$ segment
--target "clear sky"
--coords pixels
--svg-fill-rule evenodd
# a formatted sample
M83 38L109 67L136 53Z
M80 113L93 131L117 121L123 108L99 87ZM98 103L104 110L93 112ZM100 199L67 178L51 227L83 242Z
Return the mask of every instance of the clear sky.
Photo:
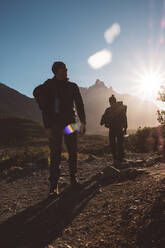
M165 23L165 0L56 0L0 0L0 81L26 95L32 97L32 92L35 86L44 82L47 78L52 77L51 68L53 62L57 60L64 61L68 68L70 80L75 82L80 86L88 87L94 83L97 78L105 82L108 87L111 86L119 93L126 93L137 94L135 87L137 83L138 74L142 74L151 67L153 71L159 66L160 72L165 66L165 45L164 41ZM104 49L111 50L112 56L111 62L96 70L91 67L88 63L88 57ZM111 44L106 41L104 37L104 32L115 23L118 23L120 27L120 32Z

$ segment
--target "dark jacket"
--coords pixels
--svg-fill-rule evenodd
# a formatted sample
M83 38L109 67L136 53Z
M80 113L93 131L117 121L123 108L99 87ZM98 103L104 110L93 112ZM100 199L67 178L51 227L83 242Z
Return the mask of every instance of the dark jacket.
M74 104L75 104L78 115L79 118L81 122L85 124L86 120L83 101L78 87L76 84L68 81L59 81L54 78L50 79L49 79L45 82L34 89L33 94L36 100L39 105L39 107L42 112L43 121L45 128L51 128L56 125L59 125L63 127L76 121L76 116L74 108Z
M103 115L102 116L100 124L103 125L103 124L108 128L113 131L119 131L123 129L127 129L127 118L126 113L127 107L125 104L124 106L122 102L116 102L114 105L106 109Z

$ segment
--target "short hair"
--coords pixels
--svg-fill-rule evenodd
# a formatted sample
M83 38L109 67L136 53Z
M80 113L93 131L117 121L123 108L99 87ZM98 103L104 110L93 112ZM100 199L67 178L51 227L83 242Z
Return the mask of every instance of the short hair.
M115 103L116 101L116 99L114 95L113 94L110 98L109 96L109 102L111 103Z
M64 63L60 61L57 61L53 63L52 67L52 71L55 75L58 70L60 68L64 66L66 67L65 63Z

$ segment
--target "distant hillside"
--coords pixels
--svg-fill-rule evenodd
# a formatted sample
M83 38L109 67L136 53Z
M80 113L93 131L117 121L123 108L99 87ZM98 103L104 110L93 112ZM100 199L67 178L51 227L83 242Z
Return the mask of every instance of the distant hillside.
M46 137L45 132L42 125L29 119L25 119L16 117L4 117L0 116L0 131L1 129L0 136L0 146L24 145L25 146L27 142L33 142L36 140L40 140L45 138Z
M37 105L34 99L28 97L13 89L9 87L4 84L0 83L0 115L14 116L19 117L31 119L35 121L40 122L41 120L41 114Z
M84 100L86 114L87 116L87 129L88 133L95 134L99 134L104 133L108 130L99 126L101 116L104 112L105 108L109 106L108 98L111 94L115 94L118 100L122 100L127 106L128 121L128 125L129 129L137 129L140 125L141 127L148 126L157 126L158 124L156 117L157 106L153 103L149 101L143 101L137 97L126 94L119 94L112 89L112 87L109 88L105 86L105 84L99 80L96 80L96 83L88 88L80 87L81 94ZM38 122L42 122L41 113L34 99L28 97L13 89L9 87L4 84L0 83L0 114L25 118L31 119Z
M127 105L127 107L128 125L129 129L136 129L139 127L143 127L148 126L152 127L158 125L157 117L156 116L157 106L152 102L148 101L144 101L139 98L135 96L132 96L128 94L119 94L112 89L112 87L109 88L105 86L104 82L99 81L101 80L96 80L96 83L87 89L82 88L81 92L84 100L87 117L88 123L88 130L93 132L95 131L96 133L105 132L105 128L99 126L101 116L106 108L109 106L109 97L113 94L116 96L117 100L123 101L123 103ZM92 128L95 127L95 130Z

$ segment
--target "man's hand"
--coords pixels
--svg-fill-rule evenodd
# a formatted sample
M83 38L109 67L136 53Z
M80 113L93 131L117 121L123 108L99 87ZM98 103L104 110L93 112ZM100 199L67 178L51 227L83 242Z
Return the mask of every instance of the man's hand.
M47 134L48 138L51 138L52 136L52 129L48 128L44 131L46 131L46 136Z
M124 128L123 131L124 135L128 134L127 133L127 128Z
M83 123L81 123L80 128L80 134L84 135L86 131L86 125Z

